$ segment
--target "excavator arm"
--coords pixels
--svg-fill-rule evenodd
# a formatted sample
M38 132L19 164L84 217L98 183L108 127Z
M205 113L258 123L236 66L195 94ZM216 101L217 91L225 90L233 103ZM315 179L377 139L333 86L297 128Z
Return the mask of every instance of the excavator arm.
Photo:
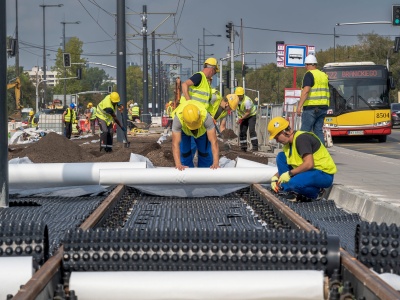
M15 96L16 105L16 109L19 110L23 108L20 103L21 89L21 83L19 77L17 77L13 83L11 83L7 84L7 89L11 89L14 88Z

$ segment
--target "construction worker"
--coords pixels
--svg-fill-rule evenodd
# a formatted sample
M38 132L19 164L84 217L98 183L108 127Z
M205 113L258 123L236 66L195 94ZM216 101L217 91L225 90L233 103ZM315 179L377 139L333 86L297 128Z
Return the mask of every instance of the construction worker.
M129 108L127 112L128 114L128 118L131 122L132 120L132 109L134 106L132 102L130 105L129 103Z
M100 131L100 152L103 148L107 152L112 152L113 142L113 124L114 122L119 125L122 130L126 133L126 128L121 124L116 115L117 106L120 100L120 96L117 92L113 92L108 95L98 104L96 112L96 116L98 120Z
M276 193L283 191L283 196L290 201L307 201L317 199L320 193L326 188L330 187L333 183L334 175L337 171L336 166L331 156L323 144L315 134L310 132L296 131L290 128L288 121L281 117L275 117L268 123L269 140L275 139L278 142L284 145L282 151L276 156L276 161L278 172L271 180L271 187Z
M301 130L315 133L324 144L323 124L329 106L330 95L328 83L328 75L316 68L317 60L314 55L308 55L305 59L305 67L307 71L304 76L302 86L302 90L296 113L301 117ZM303 106L303 113L301 110Z
M226 129L226 117L230 111L234 111L238 108L239 99L236 94L229 94L225 97L221 96L218 90L212 88L212 97L210 103L210 105L207 110L213 118L215 123L220 120L220 125L218 130L220 134L222 132Z
M74 103L71 103L64 112L62 116L62 119L65 125L65 136L69 139L71 138L72 130L72 126L74 123L76 119L76 114L75 107L76 107Z
M216 132L213 120L211 116L207 111L202 104L195 101L190 101L181 104L176 108L172 128L172 151L175 163L175 167L180 170L183 170L188 167L193 168L194 166L193 160L194 156L192 149L192 139L197 147L198 157L198 167L215 169L219 168L219 148L217 140Z
M87 106L87 107L89 110L89 111L86 116L90 123L90 130L91 130L93 135L95 134L95 130L96 120L97 119L96 114L96 108L94 107L93 106L92 102L89 102Z
M193 75L189 79L182 83L182 96L179 103L181 103L187 100L195 100L203 104L206 109L207 109L210 103L211 97L211 86L212 78L215 74L219 72L218 63L215 58L212 57L207 59L204 63L204 67L202 71L198 72Z
M235 93L239 98L239 105L237 109L237 113L238 117L237 123L240 124L240 146L242 151L247 152L247 131L249 131L251 144L252 144L252 151L258 151L258 140L255 128L256 124L256 117L257 111L256 107L250 97L245 95L243 87L236 87Z
M131 109L132 119L133 122L140 122L140 108L136 102L134 103L133 104L133 105Z
M35 115L34 111L31 110L29 113L28 126L31 128L36 128L37 130L38 124L38 117L36 116Z
M173 101L169 101L166 105L166 113L168 117L168 121L165 127L165 129L171 128L172 127L173 117L174 104Z

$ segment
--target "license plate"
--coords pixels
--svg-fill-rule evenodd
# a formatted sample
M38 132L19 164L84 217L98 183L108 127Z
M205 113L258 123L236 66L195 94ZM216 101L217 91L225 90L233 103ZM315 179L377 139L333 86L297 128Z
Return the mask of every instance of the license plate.
M348 131L348 135L364 135L364 131L362 130L358 131Z

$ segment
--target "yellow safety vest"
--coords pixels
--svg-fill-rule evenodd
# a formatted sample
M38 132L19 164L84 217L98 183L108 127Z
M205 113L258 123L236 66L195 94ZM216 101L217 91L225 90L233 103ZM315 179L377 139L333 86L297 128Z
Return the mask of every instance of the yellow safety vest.
M314 169L320 170L326 173L331 174L336 174L337 170L336 166L331 156L325 147L321 142L321 145L317 152L313 153ZM302 164L303 160L297 151L296 144L297 137L302 134L310 134L319 140L317 136L314 133L301 131L296 131L293 141L292 145L288 144L284 145L283 150L287 159L287 163L294 168L295 168ZM291 156L290 153L290 148L291 150Z
M241 118L242 118L245 113L246 113L246 109L245 104L246 100L250 100L252 104L252 106L250 110L250 114L249 117L257 114L257 109L253 102L249 97L245 95L243 100L239 105L237 109L237 113L240 119Z
M210 102L210 106L207 109L207 110L214 119L217 112L223 99L223 98L220 94L216 89L212 89L212 97ZM216 120L218 120L222 119L227 115L227 111L225 110L223 110Z
M201 103L198 103L195 101L192 102L188 101L183 104L179 105L174 111L177 115L179 119L182 126L182 130L185 134L189 136L193 136L194 138L198 138L206 133L206 129L204 125L204 122L206 118L208 113L207 111ZM197 106L199 108L201 117L202 123L201 127L194 133L186 126L184 121L183 118L183 109L189 104L193 104Z
M302 106L329 106L329 99L330 95L328 83L328 75L320 70L315 69L307 72L311 72L314 78L314 86L311 88L307 98Z
M203 104L206 109L208 108L211 96L211 87L207 79L207 78L203 72L197 72L202 75L202 80L198 86L193 85L189 87L189 93L191 100L195 100Z
M96 112L97 119L98 118L106 122L106 125L109 126L113 121L113 117L109 114L105 112L106 107L107 108L111 108L114 112L114 114L115 114L117 106L116 104L113 104L110 98L110 95L108 95L98 104Z
M73 110L69 108L67 108L67 112L64 117L65 122L69 122L73 123L76 119L76 112Z
M92 120L96 119L96 108L94 107L90 108L94 110L93 111L91 115L90 120Z
M140 114L140 110L139 106L135 106L131 108L132 116L139 116Z
M31 128L36 128L38 124L36 123L35 122L35 115L33 115L29 121L30 121Z
M168 107L166 108L166 112L169 118L173 117L172 116L173 108L172 104L168 104Z

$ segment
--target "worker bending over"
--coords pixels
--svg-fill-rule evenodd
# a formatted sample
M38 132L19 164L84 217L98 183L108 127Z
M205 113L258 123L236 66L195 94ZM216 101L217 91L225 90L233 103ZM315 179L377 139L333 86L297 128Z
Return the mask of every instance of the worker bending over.
M183 170L188 167L193 168L194 166L193 160L194 156L192 149L191 141L193 137L197 148L198 156L198 167L215 169L219 168L219 149L214 122L212 117L207 111L202 104L196 101L189 101L179 105L175 111L175 115L172 126L172 150L176 169Z
M219 133L223 132L226 128L226 117L230 111L234 111L238 108L239 99L236 94L229 94L223 98L220 94L216 89L212 89L212 97L210 103L210 105L207 110L213 118L215 122L220 121Z
M319 195L325 188L329 188L333 184L334 175L337 171L335 163L327 150L321 141L314 133L301 131L295 131L291 129L287 120L281 117L275 117L268 123L269 140L274 139L283 145L283 151L279 153L276 158L276 162L278 169L278 173L273 176L271 180L271 187L276 193L283 192L282 196L291 201L313 200L317 199Z
M98 121L100 129L100 152L103 148L107 152L112 152L113 142L113 123L115 122L125 133L126 128L121 124L116 115L117 106L120 100L120 95L116 92L112 92L111 94L106 96L97 106L96 114Z

